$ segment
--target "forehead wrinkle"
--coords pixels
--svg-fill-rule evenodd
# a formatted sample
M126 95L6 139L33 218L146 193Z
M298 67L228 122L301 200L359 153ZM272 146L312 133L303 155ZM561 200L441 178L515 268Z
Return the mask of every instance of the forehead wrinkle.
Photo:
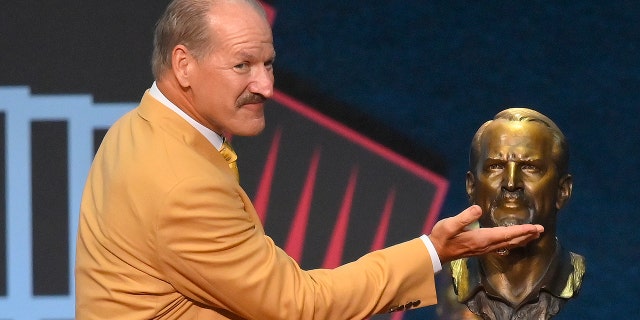
M488 160L521 161L524 162L533 162L538 160L542 158L542 157L529 154L515 150L510 146L503 146L497 149L500 150L489 150L487 157ZM503 150L507 148L510 150Z
M247 60L251 61L255 59L255 55L248 51L249 50L242 49L238 51L236 55L237 56L243 60Z
M215 13L211 12L209 16L209 21L213 34L215 34L214 40L221 46L233 47L239 45L255 42L259 45L268 44L273 45L273 38L271 28L267 21L256 12L252 12L258 16L237 16L236 12L233 8L229 7L231 9L215 11ZM232 28L230 24L234 25Z
M551 134L539 124L529 127L528 124L520 123L496 123L487 127L481 138L481 147L486 148L488 152L499 150L502 152L507 149L510 153L526 151L534 151L541 148L546 149L552 139Z

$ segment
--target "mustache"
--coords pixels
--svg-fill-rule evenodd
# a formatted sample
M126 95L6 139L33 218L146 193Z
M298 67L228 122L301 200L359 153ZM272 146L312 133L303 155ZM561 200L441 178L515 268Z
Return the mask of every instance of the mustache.
M530 197L522 190L509 191L503 188L501 191L490 204L489 209L491 220L495 226L507 226L527 223L531 223L532 219L536 212L535 206ZM503 215L506 213L500 209L504 206L509 206L512 205L517 205L519 213L513 216L511 214ZM528 212L525 217L522 211L523 209Z
M499 195L498 198L503 201L519 201L523 200L528 201L527 197L522 190L510 191L503 189Z
M238 107L244 105L249 104L262 103L266 101L267 100L263 95L254 93L245 93L240 96L237 101L236 104Z

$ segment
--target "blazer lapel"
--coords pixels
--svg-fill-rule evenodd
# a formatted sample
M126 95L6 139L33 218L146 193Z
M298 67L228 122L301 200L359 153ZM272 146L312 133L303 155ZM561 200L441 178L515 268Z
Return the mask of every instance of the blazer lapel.
M208 160L212 165L229 170L229 174L232 174L226 161L216 148L195 128L172 110L162 104L150 95L148 91L146 91L137 110L139 116L144 119L162 128L177 139L183 141L204 158ZM238 193L245 205L245 209L250 215L254 221L258 232L264 234L263 226L249 197L239 184L235 187ZM234 177L233 181L237 181Z

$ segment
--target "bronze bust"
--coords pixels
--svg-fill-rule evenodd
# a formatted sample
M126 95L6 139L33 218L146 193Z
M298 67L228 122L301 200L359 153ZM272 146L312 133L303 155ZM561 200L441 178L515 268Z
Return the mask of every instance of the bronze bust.
M453 282L458 301L464 304L481 319L549 319L558 313L567 300L575 296L580 288L585 270L584 258L563 248L556 237L556 215L569 199L572 192L572 178L568 170L568 146L564 135L552 120L537 111L525 108L511 108L502 111L481 126L473 138L470 153L470 168L466 176L466 190L471 203L479 205L484 213L478 222L480 227L505 226L528 223L536 223L544 226L545 231L540 238L521 248L505 248L479 257L456 260L451 263Z

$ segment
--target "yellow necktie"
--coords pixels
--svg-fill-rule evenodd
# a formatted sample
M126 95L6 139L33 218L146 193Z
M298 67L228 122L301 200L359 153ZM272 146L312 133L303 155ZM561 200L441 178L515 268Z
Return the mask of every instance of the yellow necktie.
M227 162L230 168L234 174L238 182L239 180L239 173L236 160L237 160L237 155L229 143L225 141L224 143L223 141L222 147L219 151L224 158Z

